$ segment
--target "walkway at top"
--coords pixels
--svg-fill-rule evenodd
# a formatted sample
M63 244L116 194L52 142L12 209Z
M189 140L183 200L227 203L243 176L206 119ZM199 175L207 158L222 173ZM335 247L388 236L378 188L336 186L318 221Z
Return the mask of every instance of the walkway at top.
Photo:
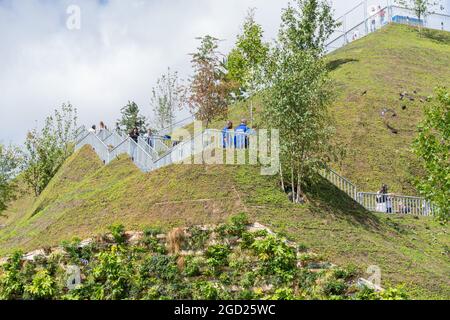
M332 52L383 27L390 23L397 23L415 26L422 26L428 28L437 30L450 31L450 15L442 13L436 13L430 14L419 20L413 10L391 4L391 0L384 1L376 0L365 0L353 8L337 19L341 24L339 28L334 32L326 46L327 53ZM381 2L385 2L384 6Z

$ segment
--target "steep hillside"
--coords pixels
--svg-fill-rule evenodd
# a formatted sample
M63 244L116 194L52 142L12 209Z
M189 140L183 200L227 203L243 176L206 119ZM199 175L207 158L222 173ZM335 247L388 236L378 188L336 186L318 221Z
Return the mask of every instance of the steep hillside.
M336 51L327 57L332 76L336 85L336 101L332 109L336 120L338 142L347 148L347 155L341 164L333 164L336 170L366 191L377 191L383 182L388 184L393 192L412 195L416 194L412 179L421 173L416 159L410 150L411 143L416 134L417 125L421 119L426 97L432 94L436 86L450 86L450 33L437 31L425 30L421 36L416 29L401 25L391 25ZM242 117L250 120L249 103L240 103L230 109L229 118L237 125ZM261 99L257 96L253 101L256 125L260 126ZM214 126L221 129L224 125L224 121L217 121ZM384 109L389 110L385 117L381 116ZM406 93L406 96L400 101L400 93Z
M449 255L450 239L448 226L442 226L430 219L372 214L359 207L337 189L324 181L316 188L308 191L308 204L301 206L292 204L278 186L276 178L261 176L257 167L245 166L218 166L184 165L172 166L147 174L141 173L128 158L121 158L104 167L90 147L84 147L70 158L42 195L37 200L27 196L13 203L6 217L0 219L0 255L9 253L16 249L27 251L45 246L53 246L74 237L85 238L105 231L112 223L123 223L128 230L141 230L149 226L162 228L164 232L178 226L222 223L231 215L241 212L247 213L253 222L257 221L322 255L324 259L343 266L355 265L363 275L368 266L376 265L381 268L383 285L406 283L410 295L415 298L450 298L448 279L450 272L450 259Z

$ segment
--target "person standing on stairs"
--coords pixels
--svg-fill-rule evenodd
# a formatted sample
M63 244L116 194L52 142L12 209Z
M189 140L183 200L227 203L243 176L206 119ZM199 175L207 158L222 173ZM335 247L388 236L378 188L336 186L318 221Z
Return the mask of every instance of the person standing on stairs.
M152 148L154 148L154 144L153 140L154 138L153 134L152 129L148 129L147 134L145 136L146 141L148 145Z
M383 26L385 23L385 16L386 14L384 8L383 10L379 4L378 8L380 20L380 26Z
M96 125L92 125L92 127L88 130L90 134L91 133L96 134Z
M246 119L242 119L240 124L235 130L235 145L236 149L247 149L249 143L247 134L250 129L247 125L247 121Z
M132 139L133 140L137 143L138 143L138 139L140 135L139 132L138 128L134 128L130 133L130 136Z
M233 143L232 141L233 141L232 133L233 125L232 121L228 121L226 125L222 131L222 139L223 143L222 144L223 148L228 148L232 147Z
M99 130L98 135L99 135L101 139L105 139L106 137L107 130L106 126L103 121L100 121L99 128Z
M383 184L380 190L381 191L378 191L376 198L376 211L385 213L387 212L387 208L386 204L387 200L387 195L388 189L387 185Z
M138 128L135 127L130 133L129 135L132 140L132 141L136 142L130 144L131 148L131 156L133 162L135 160L137 144L138 144L139 136L140 136Z
M377 10L375 6L372 6L369 11L370 19L370 32L375 32L376 30L376 16Z

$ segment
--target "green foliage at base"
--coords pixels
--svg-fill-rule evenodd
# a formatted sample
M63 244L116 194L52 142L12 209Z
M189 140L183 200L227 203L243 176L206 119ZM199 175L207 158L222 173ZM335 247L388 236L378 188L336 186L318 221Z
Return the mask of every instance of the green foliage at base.
M283 238L263 232L253 233L253 239L245 244L240 238L230 234L220 234L220 230L241 228L244 219L242 215L235 217L231 223L211 229L206 240L201 248L187 236L181 244L183 251L170 255L155 249L154 241L162 247L166 246L164 238L147 232L139 243L129 244L120 237L113 236L114 241L106 241L107 236L99 237L97 241L81 248L79 239L62 244L66 252L37 257L32 261L23 261L21 252L14 253L0 269L0 299L72 299L108 300L131 299L257 299L280 300L309 299L387 299L408 298L392 288L383 293L369 292L367 288L360 288L355 285L355 276L351 270L328 268L312 272L305 264L298 265L296 245L288 242ZM69 274L65 271L74 265L80 269L82 281L69 291L68 285ZM198 226L186 229L186 234L198 234ZM122 226L116 225L110 228L114 231L122 230ZM202 254L194 253L193 249L201 250ZM212 243L227 243L226 245Z

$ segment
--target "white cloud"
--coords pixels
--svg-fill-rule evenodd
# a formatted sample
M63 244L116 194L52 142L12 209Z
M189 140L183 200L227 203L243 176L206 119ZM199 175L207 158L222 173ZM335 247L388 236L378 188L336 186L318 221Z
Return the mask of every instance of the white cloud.
M266 31L266 38L275 38L280 21L281 8L286 6L288 0L170 0L114 0L104 1L84 0L60 1L44 0L28 1L0 0L0 105L0 140L19 143L24 139L26 131L64 102L69 101L79 109L80 122L85 124L98 123L101 119L112 126L118 117L120 108L132 99L141 106L146 115L150 116L149 93L157 78L168 67L178 70L183 77L188 77L190 70L188 53L195 51L197 44L194 37L210 34L225 40L222 44L224 51L231 47L248 8L257 7L257 18ZM81 8L81 29L71 31L66 28L67 7L74 4ZM352 5L351 1L339 0L339 12Z

